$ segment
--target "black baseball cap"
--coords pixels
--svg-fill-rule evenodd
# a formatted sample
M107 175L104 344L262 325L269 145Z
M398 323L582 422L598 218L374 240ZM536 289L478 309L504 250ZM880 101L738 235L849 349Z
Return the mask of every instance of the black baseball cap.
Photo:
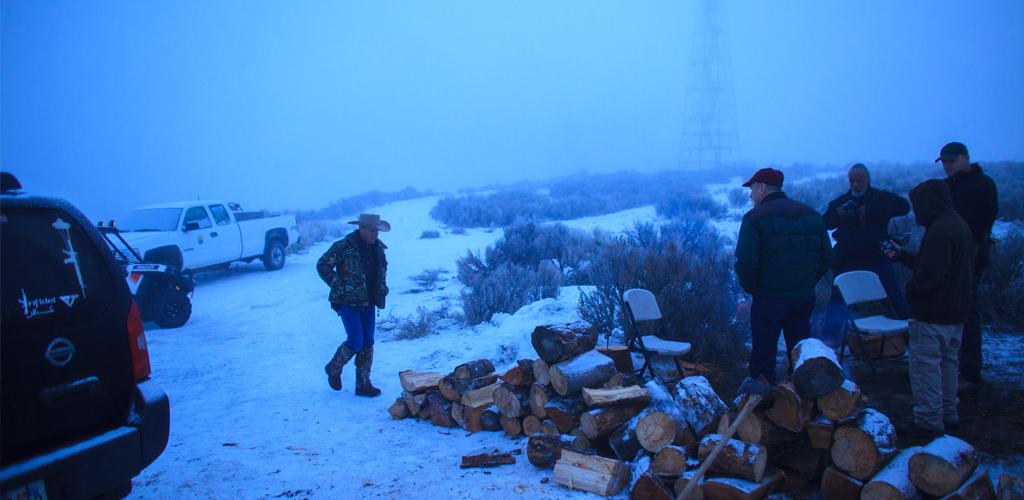
M969 157L967 146L959 142L950 142L943 146L938 157L934 162L937 163L944 159L948 161L954 160L961 155Z

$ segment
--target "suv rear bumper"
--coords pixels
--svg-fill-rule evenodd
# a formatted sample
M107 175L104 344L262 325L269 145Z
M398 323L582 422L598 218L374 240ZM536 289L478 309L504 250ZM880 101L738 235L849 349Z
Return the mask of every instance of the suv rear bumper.
M44 480L49 498L90 498L121 488L159 456L166 447L169 434L169 403L166 395L153 381L145 381L136 385L131 408L125 425L8 466L0 468L0 491L5 492L38 480Z

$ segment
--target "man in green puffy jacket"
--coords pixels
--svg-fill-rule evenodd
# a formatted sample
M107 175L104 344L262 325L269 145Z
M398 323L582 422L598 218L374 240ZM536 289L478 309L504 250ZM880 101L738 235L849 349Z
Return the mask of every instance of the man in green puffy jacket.
M740 286L753 297L750 313L752 344L748 373L752 379L762 376L774 384L777 346L780 331L784 333L788 354L797 342L810 336L810 316L815 304L815 285L827 271L832 251L830 241L821 215L809 206L788 198L782 191L784 176L780 170L765 168L755 173L743 186L751 189L750 197L755 207L744 215L737 242L735 270Z
M381 393L370 381L370 373L372 366L376 308L384 308L388 288L386 284L387 261L384 252L387 247L378 238L378 233L390 231L391 225L376 214L360 214L359 219L349 223L358 225L358 229L333 244L318 261L316 266L319 275L331 288L329 298L332 309L341 317L348 338L338 347L334 356L325 367L330 387L337 391L342 389L341 374L343 366L354 356L356 367L356 395L374 397Z

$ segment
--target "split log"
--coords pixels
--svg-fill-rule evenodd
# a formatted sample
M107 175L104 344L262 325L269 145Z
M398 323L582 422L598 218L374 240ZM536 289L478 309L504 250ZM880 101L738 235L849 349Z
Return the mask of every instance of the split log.
M529 402L528 389L507 383L501 383L493 392L492 396L494 403L500 410L503 416L521 418L529 413Z
M467 407L472 407L491 406L494 402L493 393L501 384L501 382L496 382L490 385L466 391L462 396L460 403Z
M651 470L655 473L663 477L677 477L687 470L687 454L684 448L677 446L667 446L655 454L651 462Z
M845 380L839 388L817 399L817 405L823 416L828 419L833 420L840 420L849 416L859 407L862 395L861 390L857 384L849 380Z
M516 463L514 456L508 453L501 453L495 454L485 453L477 455L463 456L461 461L460 468L464 469L469 468L474 468L495 467L501 465L511 465Z
M779 426L773 422L761 411L754 411L747 416L738 426L737 431L739 438L743 441L770 446L778 445L796 440L798 435ZM831 446L831 433L829 437L828 447Z
M705 481L703 477L698 481L698 485L691 491L687 498L682 498L681 494L692 479L696 472L696 470L692 470L683 473L675 482L673 488L678 500L704 500L706 497L703 486Z
M549 386L538 383L534 383L530 388L529 393L529 403L530 413L540 419L546 418L547 414L544 407L555 394Z
M673 500L675 495L666 487L664 481L656 474L651 469L651 462L650 458L645 456L633 465L632 476L629 498L631 500Z
M871 408L865 408L857 413L846 423L836 428L831 453L833 463L840 469L861 481L866 481L881 469L896 452L896 432L887 416Z
M522 419L518 417L512 417L501 415L500 419L501 427L507 435L513 437L523 435Z
M501 380L514 386L528 386L533 383L535 379L533 373L533 364L532 360L525 359L517 360L517 365L510 369L500 376Z
M987 469L979 469L969 478L954 492L942 498L942 500L996 500L996 493L993 487L992 482Z
M563 396L577 393L585 387L599 387L616 373L614 363L608 358L594 351L587 351L571 359L554 364L549 371L552 386L557 393Z
M628 486L631 478L631 472L629 467L621 461L595 456L586 455L563 449L561 457L555 465L553 477L555 482L571 489L578 489L604 496L616 495Z
M909 461L910 478L915 486L926 493L933 496L941 496L949 494L955 490L973 473L979 462L977 451L969 444L958 438L948 435L944 435L932 441L912 456Z
M544 411L548 419L551 419L556 425L560 433L567 433L572 429L580 426L580 419L582 414L586 409L582 399L578 398L571 398L553 397L544 407Z
M408 391L402 391L402 397L407 406L411 416L418 416L426 401L426 396L422 394L414 394Z
M616 367L617 371L622 372L630 373L635 371L631 355L628 346L620 345L613 345L607 346L603 345L599 345L595 347L598 352L612 359Z
M782 428L795 433L802 432L813 416L814 398L802 398L792 382L787 381L772 388L771 395L773 402L771 407L764 414L774 423Z
M587 437L592 440L608 435L618 427L639 413L642 409L633 405L620 406L594 409L581 414L579 420L579 426Z
M440 380L443 376L437 372L418 372L410 370L404 370L399 373L401 384L404 390L414 394L418 394L426 392L431 389L436 388Z
M492 406L488 407L479 407L484 409L483 410L480 415L481 428L486 431L497 431L503 428L502 427L500 417L500 413L496 406ZM466 411L469 412L472 410L479 410L479 408L466 407Z
M813 399L830 393L839 388L845 379L844 373L833 350L818 339L810 338L801 341L794 346L791 356L793 371L791 378L799 394L804 397Z
M471 381L467 380L457 379L453 376L449 375L449 376L442 377L438 384L438 389L442 396L451 401L459 402L462 395Z
M820 417L811 421L806 428L810 441L811 447L819 449L828 449L832 446L834 431L834 423L822 417Z
M527 445L527 455L528 461L536 467L545 468L553 468L561 455L563 449L571 449L573 445L572 437L566 436L562 436L534 435L529 438Z
M541 434L541 421L537 417L533 415L529 415L522 419L522 428L523 434L527 436L531 436Z
M596 346L598 338L598 331L591 324L584 321L578 321L571 323L542 325L535 328L531 336L531 342L540 358L550 365L572 358L578 355L591 350Z
M546 386L550 384L550 372L549 374L550 366L542 359L537 359L533 361L533 372L536 383Z
M554 422L550 419L546 419L541 422L541 433L548 435L558 435L562 434L558 429Z
M718 419L729 410L724 402L717 395L706 378L702 376L695 376L682 379L677 385L675 400L684 418L698 437L702 437L716 429Z
M621 372L617 372L601 386L606 389L616 389L624 387L624 381Z
M710 466L710 470L719 472L750 481L759 484L764 477L765 468L767 464L767 452L765 448L757 444L747 443L734 439L730 439ZM707 459L712 450L722 439L722 435L712 434L707 434L701 441L699 446L698 457L702 462Z
M437 390L427 393L427 401L430 409L431 423L436 426L445 427L456 427L457 424L451 415L451 409L452 403L443 397Z
M843 472L835 466L831 466L827 468L822 476L820 489L821 489L822 498L830 500L860 500L863 486L863 482Z
M1024 500L1024 480L1016 476L1004 473L1000 475L998 483L998 500Z
M411 414L409 409L403 397L398 397L394 402L388 409L389 413L394 420L403 419L409 417Z
M470 407L466 407L462 404L453 402L451 412L452 417L458 425L467 431L473 433L485 430L495 430L497 428L485 429L482 420L483 415L490 407L483 406L474 408ZM500 424L495 416L495 422L500 429Z
M600 407L611 406L619 404L639 404L646 405L650 403L650 392L645 388L638 386L630 386L632 387L606 389L602 388L585 388L582 390L583 400L588 407Z
M894 500L903 500L919 498L919 493L909 477L909 459L922 449L918 446L905 449L889 462L883 469L864 485L860 497L867 499Z
M458 379L451 375L443 377L439 382L438 388L442 395L448 400L461 402L462 395L468 391L492 385L497 379L497 375L492 374L472 379Z
M574 451L582 452L591 448L590 440L586 436L581 429L577 427L577 428L571 430L569 434L573 438L572 447Z
M615 429L608 437L608 443L619 459L629 463L636 460L638 454L642 449L636 435L635 428L635 416L634 418Z
M457 425L458 426L468 431L466 420L466 416L465 407L460 403L456 402L452 402L450 411L450 415ZM476 432L475 430L470 432Z
M481 359L462 364L456 367L452 374L454 378L465 380L470 380L490 374L494 372L495 368L492 362L488 359Z
M766 497L775 483L783 479L784 475L780 469L771 469L765 473L764 477L759 482L753 482L734 478L720 477L707 479L703 484L705 493L709 499L734 500L757 500Z

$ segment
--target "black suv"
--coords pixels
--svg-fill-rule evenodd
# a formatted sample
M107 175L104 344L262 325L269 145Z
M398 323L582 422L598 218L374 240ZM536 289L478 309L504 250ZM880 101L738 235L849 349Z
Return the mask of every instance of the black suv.
M169 433L169 404L166 394L149 378L150 365L141 317L129 291L122 270L96 228L72 205L62 200L19 194L20 184L8 173L3 173L0 201L0 384L0 492L3 498L89 498L126 495L131 490L131 479L164 452Z

